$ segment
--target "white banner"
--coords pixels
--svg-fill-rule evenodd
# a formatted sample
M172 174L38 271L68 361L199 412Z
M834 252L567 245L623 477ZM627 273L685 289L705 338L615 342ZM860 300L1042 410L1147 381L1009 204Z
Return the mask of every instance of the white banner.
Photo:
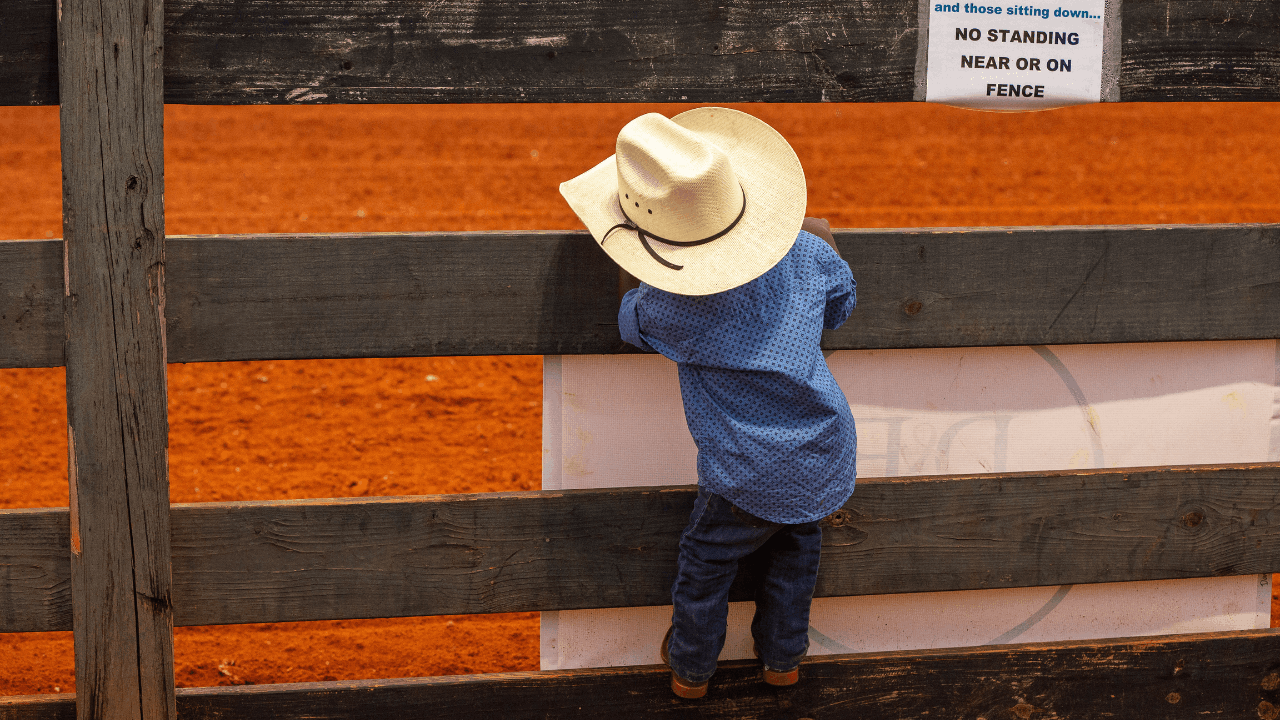
M873 477L1280 460L1280 348L1276 341L1221 342L855 351L834 352L827 361L850 402L857 423L859 477ZM1261 628L1269 626L1270 575L1183 580L816 599L811 620L811 654L862 652ZM684 420L675 364L657 355L547 357L544 366L544 490L696 483L696 451ZM670 620L671 607L543 612L542 616L542 668L553 669L658 663L657 645ZM723 659L751 658L750 603L734 603Z

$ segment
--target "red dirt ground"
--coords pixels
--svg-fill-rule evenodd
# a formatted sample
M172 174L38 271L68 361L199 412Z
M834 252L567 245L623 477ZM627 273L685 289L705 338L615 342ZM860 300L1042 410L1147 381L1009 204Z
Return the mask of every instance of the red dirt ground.
M808 173L811 214L828 217L834 227L1280 222L1280 143L1274 142L1280 105L1113 105L1005 115L914 105L746 106L791 139ZM166 108L167 232L171 234L274 232L555 229L579 227L556 186L609 155L620 125L650 108L670 114L679 106L568 106L170 107ZM169 367L173 502L469 492L538 488L540 481L540 360L536 356L189 364ZM175 630L176 674L180 686L414 676L537 668L537 614L507 615L185 628ZM66 506L64 386L62 369L0 370L0 508ZM0 240L61 236L57 108L0 108ZM0 634L0 696L74 690L70 633Z

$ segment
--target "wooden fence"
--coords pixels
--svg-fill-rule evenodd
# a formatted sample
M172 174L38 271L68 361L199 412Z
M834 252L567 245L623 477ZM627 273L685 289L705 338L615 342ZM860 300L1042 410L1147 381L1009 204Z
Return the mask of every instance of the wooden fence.
M670 697L663 666L174 690L171 626L181 625L665 605L678 535L694 496L688 487L394 498L168 505L165 362L465 354L626 352L617 336L612 266L584 233L460 233L164 237L162 103L645 101L901 101L914 99L919 55L918 0L822 3L787 0L621 3L586 0L556 2L261 0L5 0L0 7L0 103L61 105L65 241L0 242L0 367L67 366L71 509L0 510L0 632L74 630L78 694L0 698L0 719L470 717L1087 718L1280 717L1280 633L1255 631L821 657L806 663L804 683L785 690L760 685L751 662L727 663L707 700L692 705ZM1244 467L1191 467L864 480L826 535L819 595L836 596L1280 572L1280 466ZM828 349L1280 338L1280 225L837 231L861 287L860 308L846 327L824 338ZM1153 0L1120 5L1120 101L1280 100L1280 4L1258 0Z

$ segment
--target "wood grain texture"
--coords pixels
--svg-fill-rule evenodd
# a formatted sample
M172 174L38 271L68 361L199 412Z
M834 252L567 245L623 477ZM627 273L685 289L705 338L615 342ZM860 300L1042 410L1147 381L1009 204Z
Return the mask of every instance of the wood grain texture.
M167 449L168 441L164 284L162 7L152 0L65 0L59 12L60 125L66 274L64 312L70 499L71 589L79 720L161 720L175 718L174 692Z
M1164 0L1153 2L1143 0L1122 3L1123 27L1120 84L1121 100L1143 102L1155 101L1280 100L1280 6L1276 2L1223 0Z
M257 356L295 357L297 347L337 357L520 354L571 354L624 348L616 330L616 266L587 237L572 233L440 233L420 234L174 238L169 242L170 357L176 361L248 359Z
M859 307L844 326L824 337L825 348L869 348L1059 344L1275 338L1280 336L1280 225L1205 226L989 228L949 230L846 231L837 235L842 254L850 263L858 284ZM1275 324L1258 316L1276 316Z
M179 689L178 705L185 720L312 720L360 717L374 720L419 717L471 719L504 718L696 718L734 720L815 719L900 720L904 718L1019 720L1044 717L1059 720L1187 720L1203 718L1273 718L1280 701L1278 662L1280 635L1274 630L813 657L802 664L800 683L789 688L772 688L761 683L759 664L746 661L722 662L706 697L695 702L676 699L669 690L670 671L659 665L579 670L317 683ZM26 704L8 713L0 703L0 720L66 720L66 700L56 696L15 699Z
M72 615L69 516L66 509L0 510L0 632L25 631L40 632L72 629Z
M0 696L0 720L75 720L76 716L75 695L66 693L20 696Z
M674 574L678 540L696 496L693 487L670 487L389 498L174 505L173 518L175 623L188 625L666 605ZM817 596L840 596L1242 575L1280 571L1280 465L1248 467L1201 467L860 480L856 493L826 529ZM46 552L15 550L0 557L0 561L27 569L28 581L0 588L0 606L18 610L0 623L0 632L67 629L62 566ZM0 538L23 526L34 536L51 537L66 524L65 510L0 512ZM747 600L748 565L732 597Z
M169 11L166 30L175 71L166 76L167 97L179 102L510 102L543 101L595 102L664 101L725 102L736 100L801 101L836 100L887 101L910 100L916 48L916 5L908 0L821 6L795 0L693 4L675 0L619 5L609 0L512 2L453 0L426 5L398 0L378 0L357 7L325 0L289 3L185 2ZM274 42L244 42L253 36Z
M0 367L50 367L64 365L65 342L63 310L64 289L63 242L58 240L0 241Z
M52 105L58 103L57 25L56 0L4 0L0 5L0 105Z
M353 5L339 0L171 0L165 4L166 101L179 103L550 102L910 101L913 97L918 30L916 0L812 4L797 0L734 0L707 6L669 0L620 6L607 0L512 2L448 0L426 4L404 0L378 0ZM1273 101L1280 99L1280 11L1268 0L1160 0L1122 4L1121 100L1200 100ZM49 30L54 0L7 0L0 13L0 104L56 103L57 97L50 73L56 62Z
M514 354L604 354L634 351L617 336L616 268L583 232L173 237L167 242L167 331L170 361ZM1092 227L835 231L836 238L858 281L859 306L844 327L823 337L825 349L854 349L1280 338L1280 225L1222 225L1166 227ZM50 283L61 284L55 241L0 242L0 345L0 367L61 365L62 324L52 305Z

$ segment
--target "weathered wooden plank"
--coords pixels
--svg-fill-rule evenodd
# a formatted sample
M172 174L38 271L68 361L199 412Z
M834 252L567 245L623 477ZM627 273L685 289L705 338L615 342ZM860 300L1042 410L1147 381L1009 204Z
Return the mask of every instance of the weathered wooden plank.
M442 718L717 718L743 720L948 718L1092 720L1187 720L1203 718L1275 718L1280 700L1280 677L1276 664L1280 635L1275 629L1254 631L813 657L803 663L800 683L789 688L772 688L760 682L758 663L743 661L721 663L707 696L699 701L678 701L668 689L669 670L659 665L581 670L295 684L179 689L178 704L184 720L200 720ZM12 699L23 706L10 713L0 704L3 720L65 720L65 699Z
M849 100L910 101L916 49L916 3L912 0L818 6L798 0L718 3L710 6L670 0L620 6L607 0L511 2L447 1L428 6L402 0L381 0L355 7L331 0L305 0L288 4L219 2L173 2L166 29L174 69L166 77L169 99L186 103L391 102L659 101L726 102L746 100L789 101Z
M913 96L917 41L917 0L810 4L799 0L733 1L704 6L673 0L630 4L624 10L608 0L505 2L381 0L356 4L333 0L171 0L165 4L166 100L181 103L513 102L744 101L910 101ZM1165 0L1122 4L1121 100L1278 100L1280 91L1280 10L1268 0ZM9 0L0 9L0 91L2 104L56 103L52 73L55 61L50 31L54 0Z
M667 605L679 538L696 493L690 486L669 487L392 498L174 505L173 518L175 623L183 625ZM1280 465L1240 467L1199 467L860 480L858 490L825 533L818 597L1220 576L1280 572ZM0 620L0 631L66 629L65 601L58 592L66 567L27 550L0 551L0 563L26 568L29 581L0 588L0 607L16 608L26 624ZM0 513L0 537L10 536L19 522L46 538L65 525L65 510ZM741 582L733 597L747 599Z
M170 358L177 361L263 357L297 357L296 348L340 357L507 354L571 354L624 348L617 332L616 266L586 237L571 233L442 233L369 236L255 236L170 239L169 253Z
M493 354L602 354L631 351L616 334L616 268L583 232L174 237L167 242L167 315L170 360L179 362L264 359ZM1280 338L1280 225L1221 225L1217 226L1004 228L836 231L836 237L858 280L859 308L841 330L826 334L825 348L842 349ZM62 326L53 297L62 282L56 241L0 242L0 367L60 365Z
M176 524L175 594L177 621L185 625L245 621L249 619L371 617L658 605L668 604L679 537L693 504L694 490L682 488L603 490L439 498L433 501L247 507L233 516L227 510L189 506ZM828 529L817 595L833 596L1261 573L1280 570L1280 467L1005 476L863 482L845 509L842 526ZM741 582L734 598L748 598Z
M1252 339L1280 337L1280 315L1275 322L1256 317L1280 313L1280 225L1222 225L1166 227L982 228L952 230L850 231L839 236L840 247L858 282L859 308L843 327L825 337L824 346L835 349Z
M0 241L0 367L50 367L63 365L65 345L63 310L64 289L63 244L61 240Z
M0 510L0 632L26 631L36 632L72 629L72 618L69 513L64 509L44 509Z
M64 313L70 497L71 592L79 720L160 720L175 718L173 661L167 449L168 445L164 279L162 6L151 0L68 0L59 4L58 27L65 284Z
M57 32L56 0L4 0L0 5L0 105L33 105L58 104Z
M1123 29L1120 81L1121 97L1124 101L1153 101L1280 100L1280 4L1273 2L1238 2L1234 0L1162 0L1157 2L1131 1L1122 3Z
M76 716L75 695L66 693L22 696L0 696L0 720L74 720Z

